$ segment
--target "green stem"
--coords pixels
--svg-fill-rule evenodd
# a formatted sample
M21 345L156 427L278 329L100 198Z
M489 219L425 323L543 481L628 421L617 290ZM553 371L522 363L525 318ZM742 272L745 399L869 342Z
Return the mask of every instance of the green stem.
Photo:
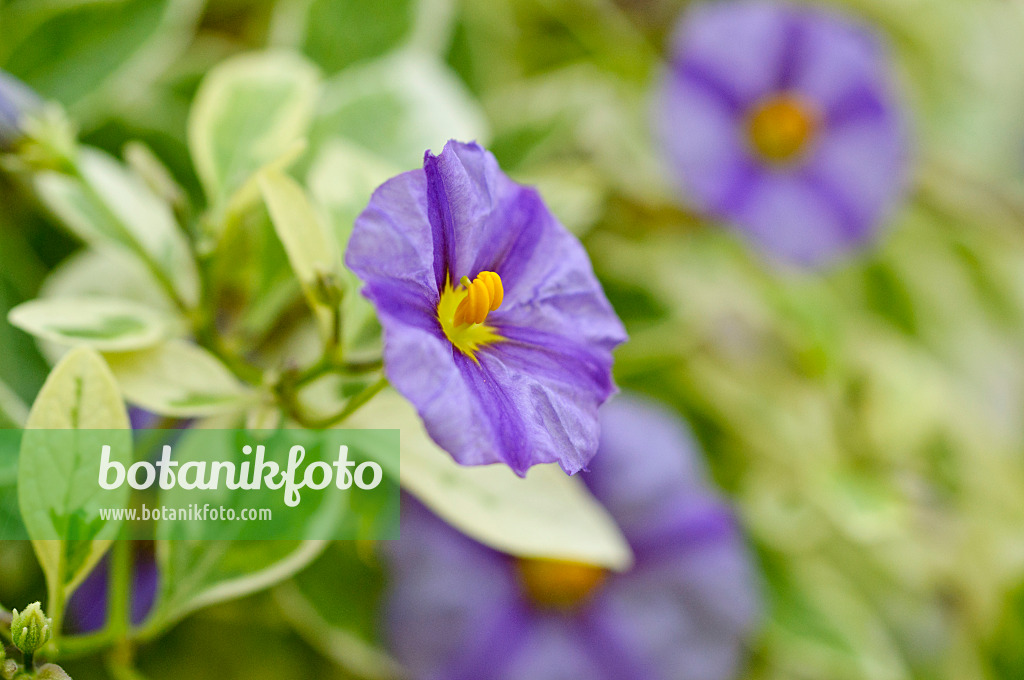
M286 402L289 416L306 429L318 430L330 428L342 422L378 394L388 383L386 377L382 376L377 380L350 398L338 413L318 419L309 417L299 409L294 400L294 394L289 394Z
M34 656L34 652L24 652L23 657L24 667L27 672L33 673L35 669Z
M107 626L111 635L119 639L125 637L130 628L130 590L132 571L131 543L127 540L122 539L115 542L111 551L110 575L108 597L108 611Z
M143 262L150 271L166 294L182 312L188 312L188 306L180 296L169 276L137 239L130 229L125 225L121 219L110 207L82 171L78 163L74 162L70 167L72 176L80 182L93 204L107 217L117 230L119 235L123 240Z

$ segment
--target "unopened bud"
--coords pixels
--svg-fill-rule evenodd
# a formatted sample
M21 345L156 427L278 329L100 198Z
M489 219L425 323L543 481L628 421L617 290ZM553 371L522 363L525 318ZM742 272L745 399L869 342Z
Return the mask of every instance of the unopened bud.
M339 305L343 296L343 288L341 280L335 273L321 270L316 272L316 278L314 284L314 294L318 301L328 307L335 307Z
M13 643L25 654L32 654L44 646L50 638L52 631L52 620L46 617L39 602L34 602L19 613L16 609L12 613L11 635Z
M2 677L6 680L13 680L19 670L18 664L14 660L8 659L0 666L0 677Z
M65 670L56 664L48 663L39 668L36 675L37 680L72 680L71 678Z
M6 72L0 70L0 151L10 150L24 135L23 121L26 115L38 111L42 105L42 100L26 85Z

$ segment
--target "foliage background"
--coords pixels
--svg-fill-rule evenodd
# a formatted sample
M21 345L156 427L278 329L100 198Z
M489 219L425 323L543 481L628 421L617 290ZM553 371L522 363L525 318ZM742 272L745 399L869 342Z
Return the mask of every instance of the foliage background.
M129 140L141 140L162 159L186 194L180 208L187 212L205 201L185 140L189 112L202 77L229 56L266 48L299 52L320 70L324 85L297 173L345 222L389 172L418 166L425 148L438 150L448 136L485 142L513 178L538 185L557 215L582 238L632 339L618 354L616 377L623 387L653 395L676 407L696 429L716 477L738 508L761 565L767 613L745 676L752 679L1010 679L1024 677L1024 413L1024 48L1024 4L1014 0L852 0L832 3L867 20L887 37L915 135L915 161L911 193L874 248L817 273L769 265L737 237L680 206L649 132L649 108L668 33L685 4L674 0L387 0L9 0L0 3L0 66L67 107L85 142L121 157ZM147 678L352 677L387 673L388 664L373 645L380 577L371 552L337 544L305 571L263 593L199 611L141 650L138 665ZM11 181L0 179L0 312L37 296L45 277L79 245ZM30 404L50 367L29 336L0 323L0 379ZM0 547L0 602L32 601L46 592L28 544L8 543ZM266 246L239 276L270 280L287 265L281 248ZM102 663L89 657L67 664L75 679L105 676ZM316 184L318 163L347 180Z

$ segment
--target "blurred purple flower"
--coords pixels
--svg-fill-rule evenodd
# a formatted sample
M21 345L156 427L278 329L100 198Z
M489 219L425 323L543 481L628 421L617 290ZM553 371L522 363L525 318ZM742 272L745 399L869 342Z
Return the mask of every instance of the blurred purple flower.
M768 253L803 264L816 264L872 239L880 223L904 192L907 178L908 146L903 113L895 97L884 51L875 33L831 11L783 3L756 1L715 3L696 7L683 18L674 41L673 58L665 77L656 110L660 139L690 198L698 208L735 223Z
M103 628L107 619L109 572L109 556L106 556L74 592L68 605L68 621L73 630L78 633L94 632ZM143 622L155 603L159 582L159 575L154 550L154 543L146 541L133 542L132 582L130 596L130 620L134 626Z
M0 151L9 150L22 135L22 119L24 115L39 108L42 103L39 97L26 85L3 70L0 70Z
M596 680L725 680L736 676L742 660L744 639L751 633L758 616L758 600L752 567L732 512L709 488L692 440L677 420L644 402L620 397L603 408L600 452L582 478L619 523L635 554L636 564L626 573L610 574L586 565L544 560L519 560L488 548L457 532L414 501L404 506L402 539L389 545L391 576L386 617L387 635L396 654L415 680L562 680L569 677Z
M585 467L598 447L597 409L614 391L611 350L625 339L624 330L597 281L584 248L549 211L536 191L516 184L502 172L493 156L478 145L450 141L438 157L427 151L423 169L400 174L376 190L367 209L357 218L345 262L366 284L362 292L375 305L385 333L385 362L388 380L416 407L433 439L464 466L504 462L520 475L537 463L558 462L570 475Z

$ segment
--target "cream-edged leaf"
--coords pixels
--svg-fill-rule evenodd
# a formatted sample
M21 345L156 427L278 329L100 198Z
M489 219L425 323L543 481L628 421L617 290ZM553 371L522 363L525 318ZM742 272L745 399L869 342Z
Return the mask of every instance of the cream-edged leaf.
M159 414L177 417L197 417L239 411L251 403L254 395L215 356L197 345L181 340L170 340L152 348L134 352L108 353L106 358L126 398L130 403Z
M311 133L314 148L318 148L332 138L343 137L360 145L401 168L421 167L423 152L429 148L438 154L449 138L486 143L490 137L490 127L482 108L455 73L436 56L413 49L403 49L376 60L340 72L327 83L322 104Z
M371 401L346 422L347 427L378 428L397 428L401 430L401 482L404 489L415 496L440 517L469 536L495 549L519 556L577 561L617 570L627 569L632 563L631 549L611 516L589 492L581 480L568 476L555 464L533 466L524 478L518 477L505 465L471 467L460 466L431 440L412 405L389 389Z
M326 334L332 332L331 294L326 287L340 288L342 284L340 247L337 240L314 209L304 190L297 182L276 169L267 169L260 174L259 185L275 230L283 245L292 268L296 275L311 306L317 314L322 330ZM332 304L338 304L341 300L335 299Z
M124 351L142 349L156 345L167 337L174 323L173 319L136 302L110 297L83 296L40 299L33 300L17 306L7 315L11 324L39 338L68 346L88 346L100 351Z
M262 167L283 156L304 137L319 93L319 75L315 67L300 56L284 52L266 52L241 55L220 64L206 76L197 94L188 122L188 143L195 166L211 204L224 203Z
M22 442L18 475L18 499L23 520L45 574L50 592L64 597L77 586L99 560L119 530L120 521L101 519L98 507L119 507L127 502L128 488L102 492L96 480L96 462L80 455L86 450L99 452L101 443L111 445L112 457L130 466L131 444L128 416L114 377L100 355L88 348L76 348L68 353L52 370L31 408Z
M69 229L86 242L101 247L115 246L133 255L146 265L151 274L186 305L195 304L199 294L198 271L187 240L176 222L170 207L153 193L143 180L129 171L113 158L99 150L83 147L79 153L80 177L53 172L39 173L35 179L35 186L41 200Z

